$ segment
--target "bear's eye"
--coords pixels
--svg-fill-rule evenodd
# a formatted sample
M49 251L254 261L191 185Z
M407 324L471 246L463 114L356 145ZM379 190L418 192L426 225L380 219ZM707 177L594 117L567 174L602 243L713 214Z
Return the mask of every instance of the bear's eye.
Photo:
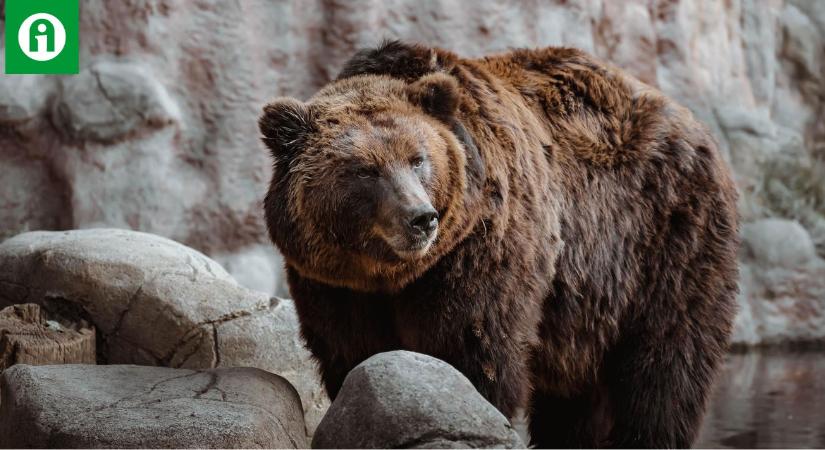
M355 173L358 178L365 179L375 177L378 175L376 169L372 168L364 167L365 168L360 168L355 171Z
M420 156L418 156L411 159L410 164L415 168L419 168L423 166L424 162L424 158Z

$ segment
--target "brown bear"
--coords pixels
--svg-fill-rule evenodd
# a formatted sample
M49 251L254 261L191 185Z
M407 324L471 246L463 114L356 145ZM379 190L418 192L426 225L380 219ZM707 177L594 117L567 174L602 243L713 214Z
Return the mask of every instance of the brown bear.
M290 290L297 308L306 344L318 361L327 392L334 399L348 371L373 354L402 348L441 358L465 374L488 400L509 418L522 406L528 413L532 444L541 447L687 447L694 441L715 372L726 349L735 312L737 231L736 192L729 171L707 131L684 109L646 85L580 51L568 48L522 50L476 59L463 58L442 49L392 42L355 54L336 79L307 101L280 98L266 106L258 124L274 159L274 173L264 206L270 237L285 256Z

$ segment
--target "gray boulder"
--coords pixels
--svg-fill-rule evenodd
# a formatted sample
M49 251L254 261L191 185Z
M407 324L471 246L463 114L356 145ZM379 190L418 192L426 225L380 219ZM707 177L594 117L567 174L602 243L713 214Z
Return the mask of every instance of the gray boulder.
M297 315L292 300L274 298L240 286L220 265L197 251L168 239L145 233L114 229L92 229L61 232L32 232L21 234L0 244L0 307L22 303L40 304L51 316L69 315L68 320L84 319L94 324L99 335L101 363L146 365L196 369L239 366L257 367L283 376L295 385L304 401L310 433L318 423L328 403L317 375L315 364L300 337Z
M523 444L508 420L479 394L467 378L447 363L432 357L407 351L395 351L375 355L359 365L349 373L337 397L317 429L312 442L314 448L524 448Z
M300 400L294 388L283 378L257 369L247 368L216 369L201 371L125 365L113 366L68 365L52 366L16 365L2 374L2 404L0 408L0 447L69 448L204 448L306 448L306 440Z

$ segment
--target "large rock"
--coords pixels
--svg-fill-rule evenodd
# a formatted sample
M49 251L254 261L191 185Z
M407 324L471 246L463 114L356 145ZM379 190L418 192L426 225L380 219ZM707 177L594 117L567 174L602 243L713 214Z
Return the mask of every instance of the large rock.
M101 366L74 365L38 366L17 365L3 372L1 383L3 400L0 406L0 447L10 448L306 448L307 443L300 401L294 388L285 379L261 370L249 368L214 369L201 371L125 365Z
M199 369L232 366L252 366L283 375L297 386L305 405L310 432L314 429L328 404L317 376L315 364L300 340L296 311L291 301L276 298L239 286L222 267L199 252L167 239L144 233L112 229L91 229L65 232L32 232L19 235L0 244L0 306L19 303L37 303L51 313L77 316L94 324L100 335L100 354L104 363L154 365Z
M316 431L312 443L313 448L524 448L523 444L509 421L479 394L468 379L448 364L433 357L406 351L395 351L375 355L359 365L349 373L336 399Z
M249 366L261 368L278 374L289 380L299 391L305 408L307 428L310 434L314 432L330 404L329 399L321 384L315 363L310 354L305 348L301 337L294 303L290 300L274 298L270 308L262 312L243 316L217 324L216 328L217 342L216 351L221 357L220 366L226 367L239 366Z

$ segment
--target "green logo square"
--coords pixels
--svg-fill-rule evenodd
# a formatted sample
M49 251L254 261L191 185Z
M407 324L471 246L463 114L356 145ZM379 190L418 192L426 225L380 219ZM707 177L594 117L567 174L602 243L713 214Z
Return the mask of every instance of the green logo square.
M5 0L5 74L77 74L79 69L79 0Z

